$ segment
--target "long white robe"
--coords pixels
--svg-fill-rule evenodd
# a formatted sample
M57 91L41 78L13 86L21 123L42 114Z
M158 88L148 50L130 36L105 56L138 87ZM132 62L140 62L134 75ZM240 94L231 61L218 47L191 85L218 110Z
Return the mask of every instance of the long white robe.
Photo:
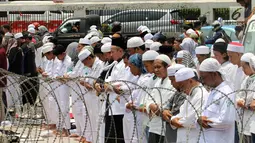
M143 94L145 94L141 100L140 105L141 106L148 107L145 105L149 104L147 102L149 99L150 101L151 93L155 85L155 83L161 78L158 78L154 75L156 74L147 74L149 77L148 82L144 83L144 87L148 88L146 89L146 93ZM147 113L141 113L143 114L142 118L143 116L143 127L145 128L145 132L147 132L149 127L149 121L150 123L149 114ZM147 130L146 128L147 126Z
M85 123L82 124L86 131L85 136L86 140L95 143L98 141L99 130L98 132L99 126L99 112L101 108L100 98L97 96L95 90L88 90L84 96L84 97L86 105L86 111L82 112L85 113L86 113L87 119L89 119L87 123L83 122ZM89 78L85 78L85 82L86 82L93 86L96 77L97 78L98 78L103 69L103 63L97 56L96 58L91 69L90 70L87 76ZM85 127L84 125L86 125L86 129ZM91 77L93 78L90 78Z
M176 118L182 118L178 121L183 125L183 128L178 128L177 131L177 142L180 143L186 143L186 142L190 143L197 142L199 139L199 129L196 128L196 121L197 117L201 115L202 109L203 104L205 103L208 97L208 93L206 89L201 85L195 87L187 97L183 104L180 108L180 113L175 116L174 116L170 119L172 120ZM176 127L172 126L173 129L176 129Z
M70 107L69 109L70 95L69 88L67 84L59 81L56 81L52 84L54 84L56 93L56 101L58 102L54 103L57 105L57 111L56 109L57 117L57 127L61 128L60 129L64 128L66 129L70 129L70 117L69 113ZM67 55L66 55L63 61L59 61L59 63L53 76L54 76L54 78L58 77L62 77L63 75L67 73L72 69L73 65L73 64L70 57Z
M245 135L251 136L250 127L252 121L255 121L255 118L254 111L253 111L249 109L240 108L239 106L239 114L237 114L241 116L237 116L238 125L238 129L239 133L241 133ZM254 76L255 75L246 77L241 86L241 90L246 90L246 91L242 91L241 91L237 93L237 97L236 101L242 100L245 102L245 106L248 107L251 103L253 99L254 93L255 92L251 92L255 89L255 81ZM247 90L250 90L252 91L248 91L247 91Z
M85 125L83 125L81 124L85 122L81 122L86 119L85 113L83 113L85 110L85 103L84 96L83 96L86 92L85 88L79 83L79 79L80 79L85 76L89 72L89 68L85 67L81 61L78 61L77 63L71 72L68 73L68 74L70 78L74 78L75 80L73 80L68 83L70 91L72 101L71 102L72 108L72 112L74 115L76 128L76 132L79 136L83 136L85 134L85 130L81 128ZM77 79L75 79L76 77Z
M49 113L50 110L48 109L49 105L48 97L47 93L49 92L50 88L49 89L49 84L48 82L41 79L40 80L39 94L40 102L42 103L44 114L47 120L50 114ZM48 70L48 68L51 64L52 63L48 60L46 59L48 58L44 57L41 62L40 64L40 68L46 72L47 72L46 69ZM41 74L40 76L39 74L39 78L42 78ZM46 122L47 124L47 121Z
M228 61L227 61L225 62L221 65L221 69L224 75L223 77L226 83L234 90L235 86L234 84L235 80L236 68L237 67Z
M105 120L106 101L107 96L106 93L101 93L99 96L99 97L101 101L101 110L99 112L100 116L99 114L99 122L100 126L99 137L98 143L104 143L105 141L105 123L104 118ZM109 71L110 71L109 69L114 66L116 66L114 65L118 62L114 62L110 64L109 65L107 61L104 65L104 70L108 71L107 72L104 80L105 80L109 77L107 76L110 76Z
M200 143L232 143L234 142L235 130L235 118L236 114L235 109L235 96L233 93L233 91L226 82L223 82L215 88L209 95L209 96L207 101L205 105L204 103L202 115L203 116L209 117L207 118L213 122L208 124L213 128L203 129L203 133L200 137Z
M60 62L56 57L55 59L48 61L48 62L45 68L45 72L48 76L48 79L50 79L50 81L44 81L46 86L45 87L45 93L47 102L45 106L46 106L45 111L46 112L45 115L49 116L47 117L46 118L46 122L49 124L57 124L56 118L57 120L57 115L56 111L57 109L56 100L56 96L57 92L56 91L55 82L53 80L54 76L54 72L57 72L56 69L58 66ZM49 84L46 83L49 82Z
M147 140L144 131L143 120L146 115L138 111L131 112L133 111L127 108L123 118L123 131L125 142L128 143L132 142L133 143L147 143ZM129 98L129 102L127 103L133 103L137 108L140 106L141 102L144 98L146 95L146 88L144 85L149 81L150 77L150 75L149 74L145 74L140 76L137 82L137 85L142 87L136 87L137 89L133 91L130 97Z
M116 98L118 95L114 92L110 92L109 95L109 102L111 105L111 109L109 111L109 116L114 115L124 115L125 111L125 104L127 100L126 101L126 97L120 96L120 102L117 101ZM111 75L104 81L109 82L112 84L118 84L120 83L115 81L120 80L125 80L125 75L127 74L126 72L125 65L123 60L122 60L116 64L115 65L112 70Z
M164 108L164 106L166 106L168 100L174 95L175 91L176 90L172 87L171 82L168 77L164 79L158 79L158 80L155 84L155 88L152 90L151 95L153 97L149 97L147 101L146 108L148 113L150 113L151 112L149 106L152 104L158 104L159 106L159 108ZM165 123L162 118L154 114L151 115L151 120L149 124L149 132L152 133L163 136L165 136Z

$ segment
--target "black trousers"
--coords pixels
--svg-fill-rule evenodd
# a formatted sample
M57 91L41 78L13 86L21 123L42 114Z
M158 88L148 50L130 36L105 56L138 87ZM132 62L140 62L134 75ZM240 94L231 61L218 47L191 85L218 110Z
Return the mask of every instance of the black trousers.
M34 105L35 102L39 91L39 81L37 77L33 77L31 78L30 76L30 79L24 79L24 82L21 84L22 98L23 105L27 103L31 103L29 104Z
M112 116L106 116L105 121L105 143L126 143L124 142L123 127L123 119L124 115L114 115Z
M6 115L7 111L7 98L5 92L3 90L2 97L3 102L5 109L4 107L4 112Z
M164 143L164 136L159 136L161 135L155 134L150 132L149 135L149 139L148 143Z

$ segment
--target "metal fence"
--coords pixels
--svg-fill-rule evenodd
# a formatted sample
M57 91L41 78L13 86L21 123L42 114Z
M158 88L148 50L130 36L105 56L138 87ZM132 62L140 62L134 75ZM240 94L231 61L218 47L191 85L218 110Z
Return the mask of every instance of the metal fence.
M132 10L92 10L86 11L86 14L96 14L100 16L100 20L103 27L111 27L111 24L115 21L121 21L123 29L121 30L125 33L132 33L137 32L136 28L141 25L145 25L149 27L152 32L162 31L163 32L181 32L182 26L184 22L192 22L196 20L202 14L200 8L191 9L152 9L140 10L136 9ZM20 32L26 30L28 25L34 22L38 22L41 25L45 25L49 30L51 32L55 31L60 24L66 19L74 16L74 11L12 11L6 12L0 11L0 25L6 24L10 24L12 28L12 33ZM229 9L227 8L225 9L214 9L214 18L222 17L225 20L229 20ZM226 24L236 24L236 21L226 21ZM108 30L103 32L109 32ZM103 28L106 29L110 28Z

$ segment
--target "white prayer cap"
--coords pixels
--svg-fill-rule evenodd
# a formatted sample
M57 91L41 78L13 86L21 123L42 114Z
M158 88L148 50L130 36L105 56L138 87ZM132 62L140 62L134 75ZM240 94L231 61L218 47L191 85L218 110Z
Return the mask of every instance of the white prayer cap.
M185 68L185 66L181 64L176 64L167 68L168 76L174 76L176 72L182 68Z
M48 43L42 47L42 53L45 54L51 51L53 51L53 42L51 46L49 42L49 45Z
M205 46L198 46L195 50L196 54L209 54L210 52L210 51L209 47Z
M244 53L244 46L240 43L236 42L232 42L228 44L227 51L230 51L240 53Z
M142 31L142 33L146 32L151 33L151 30L150 29L146 27L145 29L143 26Z
M150 47L153 42L153 40L149 40L151 39L145 41L145 48L150 48Z
M225 40L221 38L220 38L216 40L215 43L224 42L225 44Z
M107 42L112 42L112 39L108 37L104 37L101 41L102 44L109 43Z
M221 67L220 63L216 60L217 59L212 58L208 58L206 59L200 64L199 71L206 72L218 72L216 71L221 72L219 71Z
M197 33L192 29L191 28L187 30L186 33L187 35L191 35L193 33Z
M91 52L87 49L85 49L81 51L78 56L79 60L82 61L86 59L90 54L91 56Z
M101 40L100 39L100 38L96 36L94 36L90 39L90 43L93 44Z
M6 32L4 36L7 37L12 37L14 35L12 33L8 32L7 33Z
M194 69L188 68L184 67L186 68L182 68L175 73L175 78L176 82L179 82L187 80L192 78L195 77L195 74L193 70Z
M252 56L253 58L254 54L250 53L246 53L242 55L241 60L241 61L246 62L248 62L249 63Z
M153 50L149 50L145 52L142 56L142 61L154 61L155 60L158 55L159 57L159 53Z
M29 24L28 26L28 30L30 28L35 28L35 25L31 24Z
M89 39L85 37L86 38L80 38L79 42L77 43L82 44L90 45L90 43L91 43Z
M23 37L23 34L21 33L16 33L14 36L15 40L16 39Z
M144 41L151 40L153 37L154 36L150 33L147 33L144 37Z
M29 28L28 31L30 33L35 34L35 29L33 28Z
M43 46L50 46L54 47L54 43L50 42L45 43Z
M140 30L140 31L145 32L146 31L149 32L150 31L148 27L146 26L142 26ZM148 30L149 31L147 31L147 30Z
M49 38L53 37L51 36L45 36L42 41L43 44L48 43L50 39Z
M182 50L178 52L176 58L183 58L184 56L184 51Z
M90 30L95 29L98 27L96 25L92 25L91 27L90 25Z
M197 33L191 33L190 36L190 38L196 38L194 39L198 38L198 37Z
M143 26L144 25L140 25L137 29L138 32L140 32Z
M163 61L169 65L170 66L171 65L171 61L169 57L168 56L164 54L162 54L158 55L155 59L156 60L157 59Z
M107 42L109 43L105 43L105 44L101 46L101 52L104 53L111 52L111 42Z
M161 46L163 45L159 42L153 42L150 47L150 50L158 51L160 46Z
M144 42L141 37L134 37L130 38L127 42L127 48L134 48L139 47L145 44L144 43Z
M255 56L254 56L252 57L251 57L249 62L250 66L254 71L255 67Z

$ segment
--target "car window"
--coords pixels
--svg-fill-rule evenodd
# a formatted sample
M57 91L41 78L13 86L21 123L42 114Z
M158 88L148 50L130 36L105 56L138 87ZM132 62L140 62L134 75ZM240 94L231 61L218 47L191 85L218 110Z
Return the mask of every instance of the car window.
M59 29L61 33L76 33L80 31L80 19L72 19L67 21L62 25L61 26Z
M171 14L172 19L177 20L182 20L180 16L179 15L179 11L175 10L177 11L172 11Z
M202 29L201 32L203 32L204 37L208 37L206 36L212 37L213 31L212 33L212 29Z
M101 16L113 15L117 13L121 12L121 10L92 10L88 12L90 13L88 14L95 14Z
M245 47L245 53L250 52L254 54L255 54L255 45L254 47L255 43L255 21L253 20L248 26L247 33L245 35L244 41L243 43Z
M157 11L153 11L149 12L148 13L146 12L143 13L147 16L148 16L148 20L159 20L160 19L167 14L167 12Z
M234 32L231 32L231 33L230 37L232 41L239 41L236 36Z
M228 29L224 29L224 30L229 37L230 37L232 41L238 41L238 40L235 34L232 30Z

